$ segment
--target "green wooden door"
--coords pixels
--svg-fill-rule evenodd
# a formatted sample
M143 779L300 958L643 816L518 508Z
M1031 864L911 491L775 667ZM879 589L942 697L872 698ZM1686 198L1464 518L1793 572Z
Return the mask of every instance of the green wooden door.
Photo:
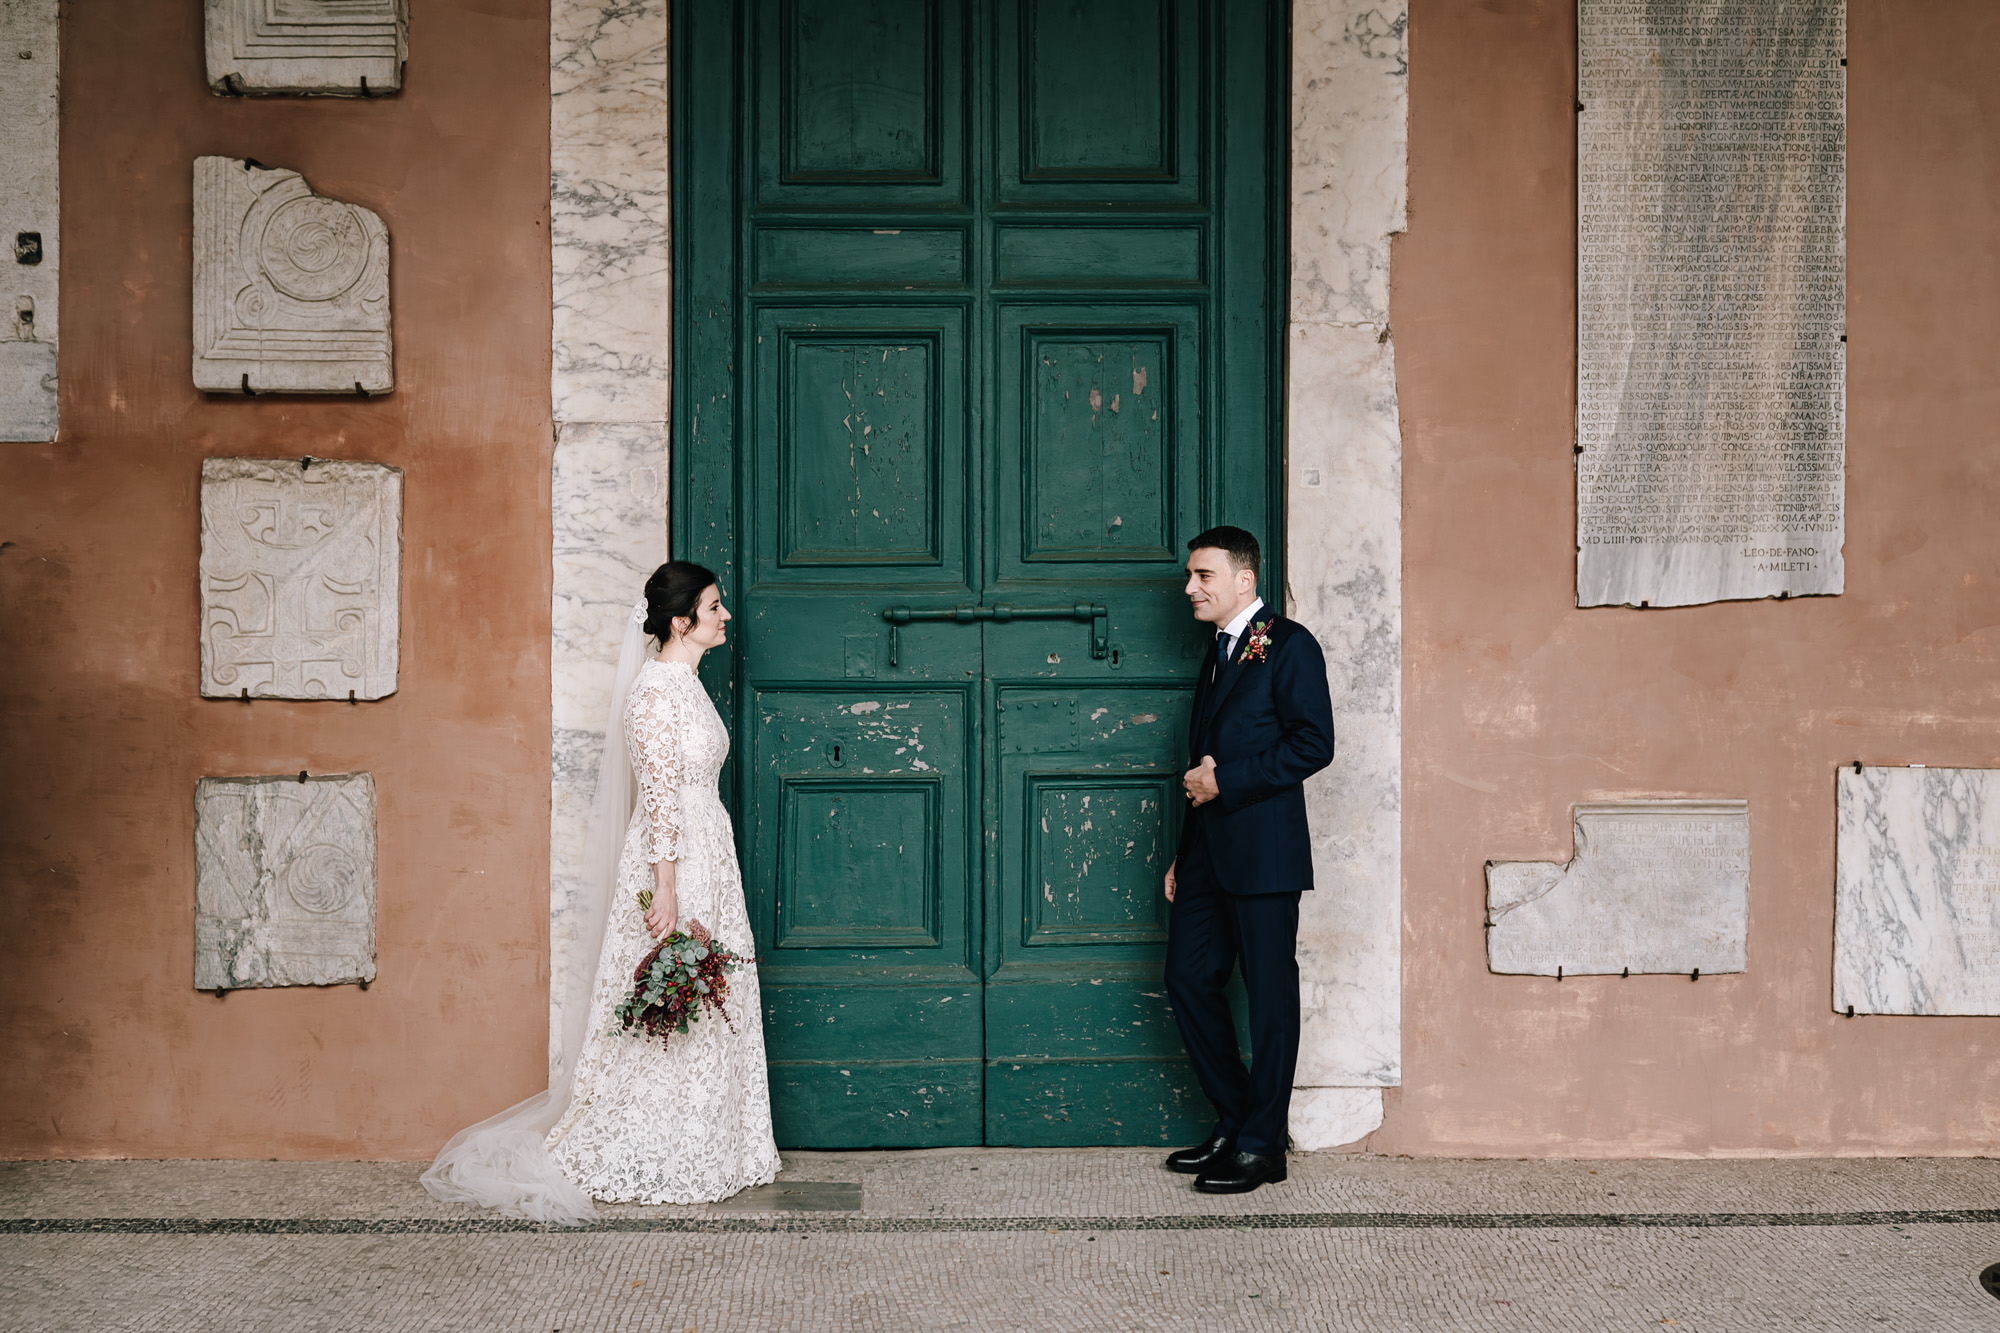
M759 952L779 1142L821 1147L1178 1142L1208 1125L1159 984L1165 918L1158 880L1171 856L1191 678L1206 644L1180 593L1184 538L1214 521L1251 526L1276 554L1283 231L1283 8L1193 0L716 0L674 6L674 551L719 569L740 633L706 668L736 738L729 784Z

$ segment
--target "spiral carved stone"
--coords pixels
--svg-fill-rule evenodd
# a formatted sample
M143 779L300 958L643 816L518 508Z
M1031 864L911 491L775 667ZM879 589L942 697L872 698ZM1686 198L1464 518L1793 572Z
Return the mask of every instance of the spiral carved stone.
M367 236L351 206L321 197L304 197L285 202L272 213L263 233L260 258L263 271L278 290L303 301L327 300L348 290L364 273L368 255Z
M360 869L353 857L339 847L326 844L318 844L307 848L286 867L285 886L290 897L298 906L309 912L322 915L336 912L353 900Z
M199 990L369 982L375 978L376 874L376 802L372 776L364 774L291 775L201 778L195 792L195 985Z

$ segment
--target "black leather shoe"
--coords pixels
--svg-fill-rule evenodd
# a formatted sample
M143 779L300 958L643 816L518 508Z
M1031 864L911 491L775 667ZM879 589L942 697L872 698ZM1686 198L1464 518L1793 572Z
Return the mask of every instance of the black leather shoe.
M1198 1174L1193 1188L1199 1192L1214 1194L1233 1194L1250 1192L1267 1183L1283 1182L1287 1177L1285 1155L1263 1155L1245 1152L1232 1151L1222 1155Z
M1171 1171L1184 1174L1198 1174L1233 1151L1234 1140L1219 1133L1200 1145L1174 1152L1165 1159L1165 1166Z

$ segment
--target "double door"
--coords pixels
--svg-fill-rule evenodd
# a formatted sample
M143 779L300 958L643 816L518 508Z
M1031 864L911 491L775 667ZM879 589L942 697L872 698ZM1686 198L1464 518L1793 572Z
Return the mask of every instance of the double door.
M728 782L757 942L779 1142L812 1147L1169 1143L1206 1127L1208 1111L1188 1071L1160 982L1166 911L1159 881L1172 856L1191 682L1208 639L1181 596L1185 538L1214 521L1250 526L1276 548L1284 21L1266 8L1190 0L718 0L675 7L675 360L673 549L717 568L738 617L732 650L708 664L736 744Z

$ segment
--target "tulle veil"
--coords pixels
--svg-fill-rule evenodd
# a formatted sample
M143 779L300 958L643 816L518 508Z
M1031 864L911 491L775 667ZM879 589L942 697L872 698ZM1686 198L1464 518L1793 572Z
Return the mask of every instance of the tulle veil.
M569 1226L597 1217L590 1197L562 1174L543 1141L569 1105L577 1060L586 1039L596 970L635 797L635 777L624 739L624 710L630 690L647 657L650 639L643 629L647 605L642 598L626 620L585 846L585 873L572 916L576 936L562 975L550 978L563 997L562 1028L550 1053L550 1080L546 1090L465 1129L448 1141L420 1180L431 1195L447 1203L467 1203L499 1210L502 1214Z

